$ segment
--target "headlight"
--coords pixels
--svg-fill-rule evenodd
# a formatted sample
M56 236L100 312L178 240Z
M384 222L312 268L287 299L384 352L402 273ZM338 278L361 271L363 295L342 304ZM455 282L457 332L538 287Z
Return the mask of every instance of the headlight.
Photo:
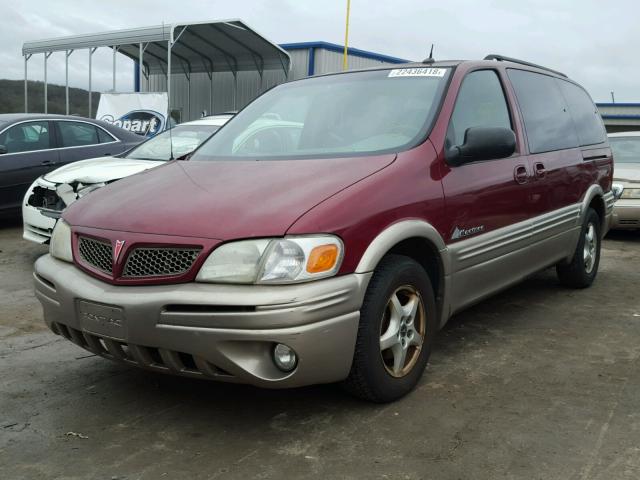
M620 197L622 199L640 199L640 188L624 188Z
M261 258L270 241L268 240L250 240L230 243L221 246L212 252L200 269L196 281L209 282L232 283L254 283L256 280Z
M54 228L50 242L50 249L49 249L51 256L63 261L72 262L73 260L71 241L71 228L64 220L60 219Z
M335 275L339 269L343 255L343 246L341 240L333 235L289 237L279 239L264 239L233 242L220 246L211 253L199 271L195 281L214 283L273 284L294 283L308 281Z

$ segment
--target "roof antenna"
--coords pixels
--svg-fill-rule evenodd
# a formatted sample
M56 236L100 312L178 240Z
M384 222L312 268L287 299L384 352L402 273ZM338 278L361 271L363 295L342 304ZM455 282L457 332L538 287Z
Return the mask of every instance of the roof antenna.
M434 58L433 57L433 52L434 44L432 44L431 47L429 55L429 57L423 60L422 63L425 64L431 64L435 62Z

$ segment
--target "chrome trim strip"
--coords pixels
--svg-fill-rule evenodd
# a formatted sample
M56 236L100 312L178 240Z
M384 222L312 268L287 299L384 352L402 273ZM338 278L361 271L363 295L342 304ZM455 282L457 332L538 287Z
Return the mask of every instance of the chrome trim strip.
M491 252L506 246L525 240L531 236L532 232L531 220L527 220L516 224L496 230L471 238L458 242L449 246L450 250L458 262L468 260L482 254Z
M532 273L555 263L572 254L581 223L582 203L576 203L538 216L448 245L450 254L452 270L450 286L451 293L447 295L449 311L452 314L495 293L516 283Z
M575 204L548 213L532 219L532 232L534 243L555 235L563 233L572 228L579 227L580 223L582 208L580 204Z
M609 214L613 209L616 202L615 196L614 195L612 191L605 193L603 197L604 199L606 209L606 213Z
M452 267L452 272L455 273L510 253L552 236L563 233L579 225L581 210L581 204L574 204L563 208L473 237L452 244L447 247L451 253Z
M453 314L518 283L530 275L534 273L557 263L567 256L567 249L575 247L574 242L579 232L579 227L574 227L561 233L542 237L541 241L534 241L529 245L492 258L482 263L478 263L464 270L455 273L452 283L451 305L449 310Z

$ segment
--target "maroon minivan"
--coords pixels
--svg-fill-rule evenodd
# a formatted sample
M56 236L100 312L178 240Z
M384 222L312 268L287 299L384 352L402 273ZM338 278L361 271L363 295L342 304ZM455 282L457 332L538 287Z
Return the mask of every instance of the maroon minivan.
M277 86L251 103L186 161L174 161L89 194L68 209L54 231L49 254L35 262L35 286L49 328L97 355L155 371L277 388L342 381L351 393L383 403L403 396L415 386L426 366L436 333L453 314L547 267L555 266L562 284L579 289L591 285L598 270L601 238L608 229L612 208L612 157L602 122L587 92L563 74L519 60L492 55L482 61L428 62L313 77Z

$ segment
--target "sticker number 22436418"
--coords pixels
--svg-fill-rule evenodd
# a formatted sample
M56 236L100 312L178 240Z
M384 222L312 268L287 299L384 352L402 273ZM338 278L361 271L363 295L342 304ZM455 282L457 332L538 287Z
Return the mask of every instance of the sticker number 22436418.
M404 69L394 69L389 72L388 77L415 77L419 76L432 77L442 77L446 74L446 69L442 68L406 68Z

